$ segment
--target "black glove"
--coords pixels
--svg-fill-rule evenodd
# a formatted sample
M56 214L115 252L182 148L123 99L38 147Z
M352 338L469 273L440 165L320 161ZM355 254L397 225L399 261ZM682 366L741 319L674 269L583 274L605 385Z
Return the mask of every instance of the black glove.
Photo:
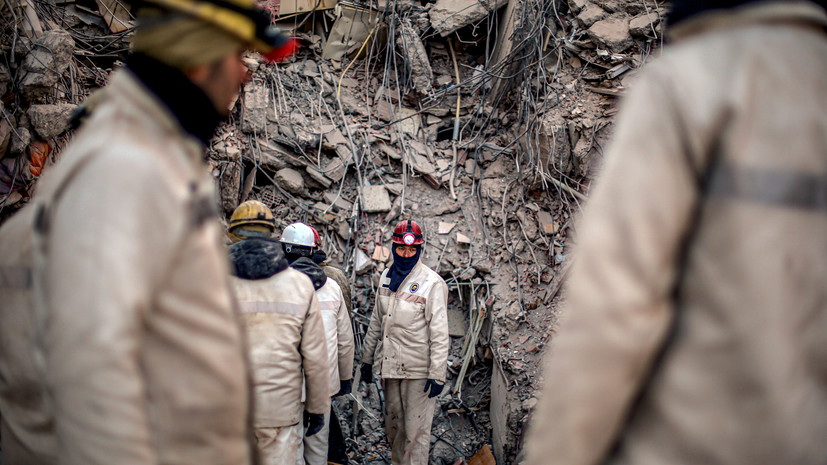
M350 393L352 388L352 380L340 380L340 390L333 396L336 397L341 396Z
M373 382L373 378L372 365L363 363L361 367L361 381L367 383Z
M307 438L316 434L321 430L324 425L324 414L317 414L309 413L305 411L304 414L304 425L307 429L305 435Z
M444 384L440 384L432 379L428 379L423 392L428 392L430 388L430 393L428 394L428 398L433 398L437 396L442 392L444 388Z

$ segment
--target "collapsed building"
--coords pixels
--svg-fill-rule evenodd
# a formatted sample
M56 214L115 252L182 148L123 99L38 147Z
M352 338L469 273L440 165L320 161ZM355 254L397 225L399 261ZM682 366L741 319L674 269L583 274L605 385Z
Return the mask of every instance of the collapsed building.
M252 54L246 58L252 76L207 151L225 219L240 202L254 198L270 206L278 220L278 230L295 221L307 222L322 233L325 251L351 278L357 351L367 325L380 273L389 265L391 228L400 218L414 218L426 229L425 263L442 275L451 289L449 308L452 341L448 395L439 398L432 439L432 461L439 463L490 461L484 446L490 444L498 464L518 462L523 428L537 402L542 381L540 362L554 333L563 282L572 259L568 252L577 217L611 131L617 100L662 41L663 2L651 0L439 0L435 1L387 0L377 3L324 0L267 0L277 25L299 37L303 48L293 60L276 65L264 64ZM41 176L71 138L70 118L126 55L133 22L129 6L116 0L5 0L0 6L0 222L28 202ZM381 426L381 390L370 386L336 403L353 461L390 461Z

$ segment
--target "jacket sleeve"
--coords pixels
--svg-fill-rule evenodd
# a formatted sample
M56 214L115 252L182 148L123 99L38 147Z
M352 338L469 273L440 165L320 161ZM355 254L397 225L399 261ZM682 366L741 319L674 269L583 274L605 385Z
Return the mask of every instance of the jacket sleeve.
M46 241L48 249L43 275L48 313L42 323L48 387L54 401L56 435L60 438L57 454L60 464L106 465L116 463L124 465L156 463L149 430L145 380L140 358L142 328L152 304L152 297L172 253L170 243L181 237L181 216L172 194L159 185L154 169L138 161L108 159L101 155L75 178L55 205Z
M447 360L450 344L447 315L447 306L448 290L447 286L441 278L436 278L440 280L432 288L427 299L426 316L428 323L429 345L429 360L428 377L441 383L445 382L447 366Z
M374 305L369 324L362 347L362 351L360 361L365 364L374 364L374 358L375 352L379 339L382 335L382 327L384 316L379 304L379 293L378 289L375 298ZM386 275L383 273L382 278ZM380 283L383 281L380 278Z
M330 408L330 375L325 332L317 298L314 291L309 308L303 327L300 346L306 389L306 401L305 410L310 413L319 414L327 413Z
M578 231L579 238L568 288L568 300L558 336L552 345L544 377L546 385L530 430L528 458L529 465L594 465L603 462L614 443L668 333L674 313L672 298L683 242L689 230L698 195L697 176L683 119L672 97L676 92L666 88L668 82L650 74L642 77L623 106L612 144L607 152L605 168L595 187Z
M349 380L353 378L354 355L354 338L351 320L344 300L342 300L337 311L337 336L338 364L339 378L342 380Z

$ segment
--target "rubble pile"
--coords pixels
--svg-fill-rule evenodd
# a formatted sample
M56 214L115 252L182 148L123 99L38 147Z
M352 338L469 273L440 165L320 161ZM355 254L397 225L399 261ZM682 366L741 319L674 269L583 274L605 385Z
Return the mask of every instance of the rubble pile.
M218 185L222 210L227 217L240 202L256 198L273 209L279 229L298 220L318 228L331 263L341 266L352 281L358 353L381 272L389 265L391 229L398 219L413 217L427 232L423 261L442 275L451 289L449 308L452 340L449 387L440 399L434 421L432 459L437 464L469 458L485 444L492 444L499 463L514 463L521 446L520 432L535 404L542 379L538 365L554 331L561 288L571 261L568 239L611 130L616 100L661 42L665 4L654 0L501 0L489 2L389 0L380 5L339 2L337 8L291 16L279 25L295 29L303 50L286 64L265 64L254 54L245 58L252 73L235 106L230 121L221 127L209 148L209 165ZM86 0L35 0L13 11L0 8L3 19L0 82L3 116L0 120L0 221L28 200L41 169L55 159L68 138L69 115L91 90L104 84L109 72L127 49L128 11L102 16L97 3ZM352 457L358 462L391 461L382 430L379 390L365 387L336 403Z

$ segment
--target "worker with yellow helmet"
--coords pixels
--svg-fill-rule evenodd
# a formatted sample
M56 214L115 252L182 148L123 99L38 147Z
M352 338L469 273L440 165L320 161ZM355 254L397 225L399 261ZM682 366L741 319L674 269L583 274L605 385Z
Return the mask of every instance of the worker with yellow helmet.
M0 351L0 405L3 422L3 462L28 464L129 465L188 463L206 465L252 463L252 447L249 428L248 370L242 342L215 205L215 187L204 160L205 147L248 75L241 53L250 48L262 53L267 61L292 53L296 43L271 28L267 15L250 0L146 0L133 8L139 21L125 66L113 72L109 84L95 97L97 102L56 164L45 171L33 201L0 228L0 263L13 263L25 280L16 282L15 299L0 299L0 313L32 321L33 332L15 330L13 325L0 327L0 338L18 338L32 350ZM43 385L18 389L34 379ZM18 391L33 395L12 397Z
M295 465L299 447L304 437L315 437L322 429L325 415L330 409L331 384L324 321L317 293L316 277L290 266L280 242L272 237L275 225L271 211L261 202L250 200L239 205L232 215L228 232L233 242L229 249L233 268L232 283L239 302L242 321L247 334L256 408L253 417L254 433L263 464ZM319 269L318 273L324 279L324 273Z

